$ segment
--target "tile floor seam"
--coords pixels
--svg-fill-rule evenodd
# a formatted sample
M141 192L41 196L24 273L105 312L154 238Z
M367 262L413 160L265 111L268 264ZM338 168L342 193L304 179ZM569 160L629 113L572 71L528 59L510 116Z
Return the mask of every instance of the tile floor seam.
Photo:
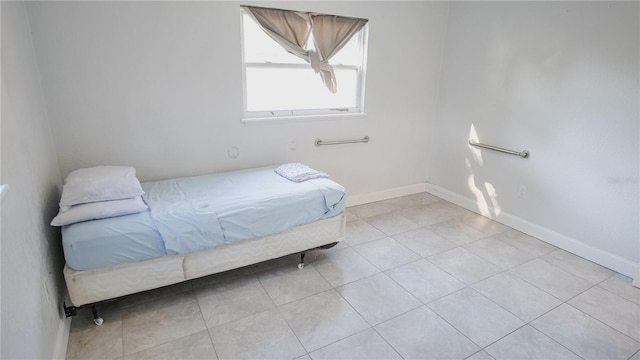
M516 273L512 272L513 269L503 271L510 274L530 285L550 296L551 296L564 304L565 300L563 300L543 289L524 278L519 276Z
M422 258L412 262L396 267L397 268L387 270L383 272L386 276L390 278L393 282L404 290L411 295L419 302L423 305L427 304L421 300L414 295L411 291L401 284L397 282L394 278L390 276L387 272L391 271L400 267L416 263L422 261L427 261L426 259ZM447 295L442 295L445 296Z
M375 326L372 326L371 329L383 339L387 345L389 345L393 350L401 359L405 359L405 357L401 354L399 350L390 343L387 338L386 338L377 330Z
M597 287L602 290L622 300L627 301L631 303L636 304L640 307L640 304L638 304L631 300L626 298L627 297L621 296L621 295L602 286L601 287L602 282L601 282L597 284L596 284L591 288L590 289Z
M536 256L523 262L505 269L499 264L493 261L478 253L472 249L467 248L467 246L471 245L480 241L493 237L493 235L480 239L467 244L461 245L465 250L469 251L479 257L506 271L512 269L532 260L536 258ZM527 255L532 255L528 254L521 250L504 242L504 241L498 239L494 239L507 247L514 249Z
M204 315L201 304L196 292L193 288L193 285L192 287L192 291L194 291L194 296L196 300L196 302L200 311L200 315L205 326L205 330L207 334L215 355L216 355L216 359L219 359L213 338Z
M488 354L489 356L493 358L490 354L489 354L483 349L479 349L479 350L469 356L464 359L465 360L470 359L479 354L483 353L483 352Z
M515 317L524 323L523 327L524 326L528 324L528 321L519 317L519 316L495 301L476 289L471 286L467 286L471 289L476 292L487 300L494 304Z
M563 303L555 308L565 305L568 306L594 321L614 332L636 343L640 351L640 341L639 341L616 329L609 325L594 317L590 314L583 311L573 306L567 302ZM542 330L535 327L536 326L530 325L550 338L556 340L552 336L546 333Z
M309 357L311 357L311 353L316 351L321 348L314 349L310 351L304 344L299 337L297 333L296 333L279 306L276 307L276 308L302 347L306 352ZM332 288L311 296L316 296L324 293L333 292L339 296L349 306L369 327L358 332L364 331L372 327L356 309L334 288ZM333 343L340 341L356 334L350 334L352 335L335 340ZM285 304L282 305L284 308ZM329 344L325 345L328 346Z
M331 287L331 288L335 289L335 287L326 277L322 272L316 269L316 270L320 275ZM342 251L340 250L339 250L337 251Z
M216 357L216 360L219 360L220 358L219 354L218 356L218 351L216 348L212 333L211 332L209 328L207 328L207 332L209 340L210 341Z
M565 302L563 302L560 300L561 301L558 305L554 306L547 311L534 318L527 323L528 324L532 326L533 326L532 323L540 318L556 309L565 304ZM543 332L541 330L536 328L536 330ZM550 337L549 335L545 334L546 335Z
M550 266L562 272L571 275L569 276L574 276L589 283L593 286L597 285L599 283L595 283L590 280L586 279L579 275L575 274L556 265L544 259L544 256L545 256L549 254L544 254L546 255L540 257L537 259L544 262Z
M474 341L466 334L461 331L455 326L436 311L431 307L428 305L423 305L426 307L438 317L447 324L451 327L457 332L463 336L469 341L477 347L479 348L478 352L483 351L483 347ZM467 288L463 288L455 292L458 292L463 290Z
M525 323L524 325L508 334L492 343L492 344L487 345L485 348L481 349L486 352L493 357L493 355L486 349L489 347L505 338L510 335L522 329L527 326L529 326L542 334L563 348L576 355L576 356L581 359L585 359L574 352L574 351L568 348L564 345L549 335L543 332L535 327L530 323Z
M211 344L215 352L215 347L213 343L213 341L210 337L209 328L205 328L204 330L198 331L194 333L185 335L178 338L173 339L165 341L166 342L159 343L151 347L139 350L133 353L123 355L123 358L129 356L129 357L133 356L142 352L148 351L155 348L166 345L175 341L179 341L180 340L185 339L201 332L206 332L209 334L209 338L210 338Z
M500 341L516 332L520 330L528 325L528 323L524 322L524 324L517 328L512 331L511 331L498 339L490 343L483 347L478 344L475 344L482 349L480 351L484 351L493 357L489 351L487 351L487 348Z
M398 315L390 318L372 327L377 331L376 327L391 321L404 315L412 311L414 311L424 306L428 311L432 312L439 318L443 321L458 333L469 341L479 349L477 352L482 351L482 347L471 340L467 335L463 333L457 328L452 324L431 308L425 304L418 307ZM385 341L391 345L394 349L401 357L401 358L406 359L400 351L399 351L389 343L388 339L381 334L379 334Z
M342 293L336 288L335 290L340 297L361 317L369 326L369 327L373 327L376 325L372 325L363 315L359 310L354 307L354 306L348 299L344 297ZM380 273L371 275L365 278L361 279L361 280L372 277L372 276L380 274L381 272ZM382 323L386 321L388 321L387 320L380 322ZM345 285L341 286L342 287Z
M337 343L345 340L360 334L368 330L372 330L376 331L374 326L370 326L366 328L350 335L332 342L319 348L307 353L307 355L313 359L313 358L310 353L316 352L320 350L336 344ZM387 340L379 334L377 335L380 335L383 340L388 344Z
M553 337L535 326L534 326L533 322L537 320L548 313L556 309L564 304L565 303L561 303L561 304L555 307L547 312L532 320L527 324L537 331L544 335L553 341L569 351L577 356L582 359L584 359L584 358L568 347Z
M437 267L442 271L453 277L464 284L468 287L470 287L480 282L484 281L493 277L509 271L510 270L501 269L500 267L500 271L486 278L482 279L479 280L472 283L468 284L464 281L458 277L451 273L432 261L427 258L423 258L428 261L432 264ZM458 247L450 249L446 250L449 251L457 248L461 248L465 249L461 246L456 246ZM434 256L433 254L432 256L428 256L430 257Z
M122 337L123 343L123 358L134 354L142 351L146 351L161 345L164 345L172 342L195 334L202 331L209 331L201 309L197 298L195 292L192 288L190 290L169 295L158 298L161 299L166 298L172 296L178 296L188 292L193 292L192 296L196 303L204 326L204 329L173 339L169 339L163 342L154 345L150 347L141 349L135 352L127 354L125 350L124 343L125 338L124 335L124 312L122 315L122 325L123 333ZM135 307L144 304L144 303L136 304ZM155 301L159 299L155 299L151 301Z
M408 231L415 230L415 228L410 229L405 231L399 232L401 233L396 233L390 234L386 232L382 229L370 223L368 223L368 224L385 234L385 237L392 238L392 237ZM420 224L415 224L418 225Z
M306 348L298 335L294 330L290 323L287 319L282 310L279 306L276 306L276 309L280 315L287 325L290 331L291 331L298 342L302 347L306 353L307 356L311 357L309 350ZM304 356L303 354L301 357Z
M640 345L640 340L638 340L617 329L601 320L597 318L591 314L576 307L569 303L569 301L582 294L582 293L581 293L572 298L567 300L565 304L582 313L596 321L611 329L628 338ZM587 291L591 289L591 288L587 289L583 293ZM598 285L594 285L592 288L597 286Z
M199 308L204 320L205 326L208 329L212 329L221 326L248 318L255 315L255 314L270 310L271 309L265 309L261 310L256 313L246 315L232 320L228 320L224 322L217 324L214 325L210 327L209 326L204 315L205 314L202 308L200 303L200 299L196 296L196 299L198 303ZM261 286L263 290L268 297L275 309L276 305L273 300L270 296L269 294L264 288L257 278L256 279L256 280Z
M317 295L315 294L310 295L299 299L294 300L278 305L275 300L273 296L271 295L262 282L259 275L255 274L257 282L259 283L262 289L266 294L269 298L274 306L276 308L296 301L301 300L310 296ZM300 271L305 269L297 269L300 270ZM265 270L264 272L268 271L269 270ZM307 268L306 265L305 268Z
M357 309L355 309L353 305L345 298L345 299L349 304L370 326L370 327L374 327L381 324L386 322L394 318L415 310L423 306L426 306L420 300L416 299L418 303L418 305L407 310L397 315L385 320L375 324L371 324Z
M595 287L598 286L594 284L588 288L580 292L564 301L566 303L569 305L570 305L569 302L570 301L583 294Z
M594 284L597 286L601 286L600 285L614 277L614 276L618 273L613 270L609 269L605 267L607 269L611 271L613 273L609 275L609 276L602 280Z
M396 352L401 359L405 359L405 358L396 348L393 344L389 342L386 337L382 336L378 330L375 326L372 326L371 329L377 333L384 342Z
M571 271L560 268L563 270L571 274L589 282L593 283L594 285L598 285L609 279L614 276L617 272L606 267L589 260L579 255L574 254L566 250L557 247L557 250L553 251L541 256L540 259L546 262L559 268L559 266L555 265L548 261L544 260L544 258L554 253L559 251L567 253L580 259L580 262L586 262L594 264L601 268L602 268L612 273L603 279L596 282L586 278L579 274Z
M322 273L322 272L316 269L318 272L333 289L338 289L336 288L341 287L367 278L380 273L384 272L379 270L376 266L363 256L356 251L358 250L352 249L354 251L360 255L364 261L365 261L372 266L376 268L379 272L373 274L367 275L361 278L356 279L337 286L334 286ZM343 250L339 250L337 251L341 251Z
M618 273L610 269L613 273L605 279L598 283L597 285L599 285L605 282L610 280L618 274Z
M555 295L550 293L544 289L526 279L515 272L513 270L520 266L522 266L536 260L543 260L538 257L512 268L504 271L511 273L510 274L515 276L520 279L533 286L553 297L563 302L566 302L576 296L574 296L566 300L564 300L559 298ZM587 290L596 285L592 283L591 284L593 285L583 291L579 292L581 293ZM568 274L567 272L554 266L556 268ZM554 265L548 264L552 266Z

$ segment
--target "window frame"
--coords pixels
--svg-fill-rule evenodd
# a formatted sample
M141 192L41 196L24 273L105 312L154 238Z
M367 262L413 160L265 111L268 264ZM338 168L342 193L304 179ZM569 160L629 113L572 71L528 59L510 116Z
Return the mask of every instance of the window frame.
M257 111L248 111L247 84L247 68L270 68L311 69L308 63L258 62L249 62L245 61L245 44L244 21L252 21L241 9L240 14L241 42L242 84L243 97L242 122L249 122L277 121L298 120L320 120L338 117L358 117L367 116L364 109L365 99L366 74L368 47L368 23L355 35L359 44L360 56L359 54L360 65L330 64L336 70L345 69L356 70L357 74L356 87L356 106L347 108L340 108L280 109ZM318 81L321 82L320 76L318 75Z

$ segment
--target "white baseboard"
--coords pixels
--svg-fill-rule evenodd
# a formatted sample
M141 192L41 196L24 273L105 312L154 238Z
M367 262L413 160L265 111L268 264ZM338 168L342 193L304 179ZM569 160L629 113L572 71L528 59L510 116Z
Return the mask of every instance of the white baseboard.
M501 212L499 216L493 219L498 222L529 235L539 239L605 267L629 277L634 278L634 285L640 287L640 269L639 265L631 261L597 248L593 247L578 240L556 232L552 230L507 213ZM437 186L430 184L426 184L426 191L432 194L476 213L481 213L475 201L471 199Z
M420 193L426 191L426 183L420 183L416 184L401 187L384 190L371 193L352 195L347 195L346 204L347 202L347 207L355 206L389 199L397 197Z
M59 360L57 359L63 360L66 358L67 348L71 326L71 318L66 318L61 319L58 329L56 339L54 351L52 359Z

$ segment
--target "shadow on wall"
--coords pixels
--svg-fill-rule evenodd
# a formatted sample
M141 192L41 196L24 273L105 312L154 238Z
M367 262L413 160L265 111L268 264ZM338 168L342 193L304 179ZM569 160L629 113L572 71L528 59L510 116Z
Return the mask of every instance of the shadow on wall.
M501 208L498 201L495 187L490 183L485 181L480 187L476 184L474 166L483 167L483 158L480 149L469 146L471 153L471 160L468 156L465 160L465 165L468 172L467 184L469 189L475 197L476 201L476 205L482 216L494 219L499 216L501 212ZM468 141L481 142L478 138L477 133L473 124L471 124Z
M56 185L51 185L46 195L45 204L45 210L42 215L42 233L46 235L46 243L43 252L46 254L45 267L46 274L42 274L49 277L46 282L47 286L53 286L53 289L48 288L48 291L54 290L52 294L54 298L50 300L55 303L61 317L63 316L62 309L62 301L64 301L66 296L66 286L64 282L63 271L65 263L63 252L61 231L59 227L50 226L50 222L57 213L59 209L58 205L61 193L60 187Z

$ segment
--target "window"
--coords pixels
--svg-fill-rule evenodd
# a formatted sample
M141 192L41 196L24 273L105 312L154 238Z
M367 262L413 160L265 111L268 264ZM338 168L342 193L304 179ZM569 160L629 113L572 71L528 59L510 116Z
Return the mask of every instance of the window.
M335 75L336 90L334 94L328 87L319 74L311 67L309 62L286 51L283 46L270 37L246 11L242 9L244 100L244 119L268 119L336 114L363 114L367 26L362 27L329 61ZM315 52L313 35L311 32L303 50Z

